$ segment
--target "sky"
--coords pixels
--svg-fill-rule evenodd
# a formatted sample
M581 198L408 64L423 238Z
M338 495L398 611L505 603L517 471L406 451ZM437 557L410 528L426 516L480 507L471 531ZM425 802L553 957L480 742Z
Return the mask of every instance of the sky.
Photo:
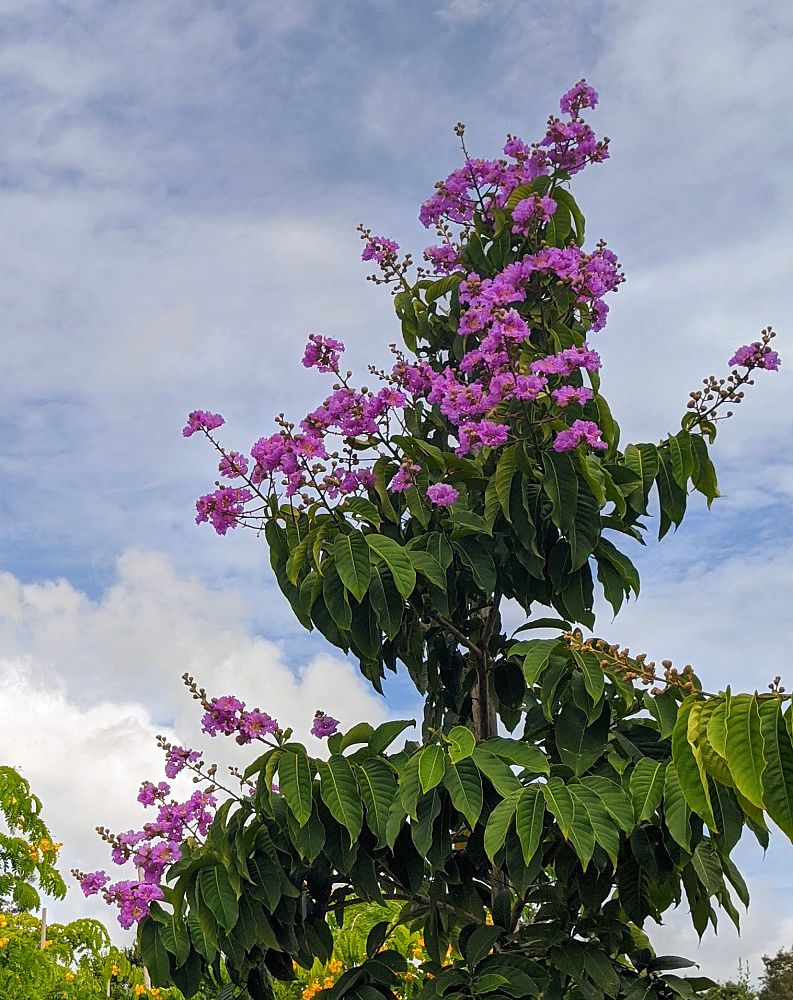
M620 255L628 280L611 301L610 322L594 344L604 357L604 388L627 441L656 440L677 428L689 392L769 323L777 328L783 371L759 379L714 448L723 495L709 512L697 502L678 533L637 553L643 596L615 621L603 610L598 629L631 648L696 666L708 688L761 689L786 667L793 557L793 405L790 235L793 212L789 94L793 7L763 0L586 0L564 5L543 0L101 0L0 0L0 74L5 124L0 149L0 303L4 401L0 414L0 761L21 767L45 803L45 817L64 846L64 867L100 868L107 860L94 826L138 827L144 817L134 800L139 782L160 772L155 733L198 742L198 715L179 678L187 670L213 693L235 692L306 734L315 707L348 723L414 715L416 700L399 676L377 697L345 659L295 623L271 576L265 543L243 530L222 538L193 522L195 496L211 488L217 468L203 441L180 436L186 413L198 406L225 414L224 444L245 451L281 410L298 419L327 392L321 377L298 364L307 334L315 331L344 340L353 369L384 363L398 333L388 293L366 281L355 226L362 221L419 255L432 238L417 223L418 205L458 161L453 124L463 119L474 155L496 156L507 132L538 138L561 93L583 76L601 93L592 126L611 138L611 159L574 180L591 243L602 237ZM726 920L698 946L683 906L651 935L660 951L692 955L711 976L733 976L740 955L757 975L763 954L793 945L793 849L778 830L767 856L748 843L738 849L754 897L739 941ZM51 908L50 919L113 915L75 890ZM230 747L210 746L220 762L244 762Z

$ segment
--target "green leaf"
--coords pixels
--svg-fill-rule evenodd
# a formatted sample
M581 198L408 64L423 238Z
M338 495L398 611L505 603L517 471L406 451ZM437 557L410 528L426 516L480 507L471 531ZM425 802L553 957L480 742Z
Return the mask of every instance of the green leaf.
M425 794L438 785L443 778L446 765L446 757L442 747L436 744L432 744L423 748L419 754L418 768L419 782L422 790Z
M470 510L452 507L450 517L453 526L452 537L456 539L472 536L491 535L491 530L484 518Z
M538 786L534 784L523 789L517 804L516 813L516 829L521 845L524 860L527 866L537 852L543 830L545 810L545 800Z
M694 467L692 477L692 482L695 489L706 497L708 509L710 508L714 499L718 498L720 494L717 483L716 471L709 457L706 443L701 435L692 435L691 440Z
M571 572L580 569L593 553L600 537L600 508L593 494L583 484L579 484L577 502L573 522L566 534L570 544L571 554Z
M187 916L187 921L193 946L209 963L213 962L217 952L217 938L214 923L210 923L212 916L204 909L195 910L190 909Z
M677 722L672 735L672 758L675 764L680 787L686 800L693 811L707 823L711 830L717 830L710 797L707 776L699 749L691 744L688 737L689 718L694 702L698 699L698 695L689 695L679 707Z
M359 744L368 744L374 733L373 727L368 722L361 722L354 726L344 734L339 742L339 752L342 752L351 746Z
M557 203L566 207L570 214L575 230L576 243L579 247L582 246L585 240L585 222L584 217L573 196L566 189L558 188L553 189L552 197Z
M763 800L767 812L788 837L793 840L793 748L787 731L780 701L774 698L762 701L759 708L765 766L762 775Z
M566 535L573 529L576 513L579 488L579 483L572 457L566 453L547 452L542 456L545 473L543 479L543 488L552 503L552 521L561 532Z
M676 484L683 490L687 490L688 481L693 471L693 457L691 435L685 431L681 431L676 435L667 437L673 475Z
M644 756L638 762L631 774L630 781L630 791L637 823L651 819L660 804L663 793L665 774L665 763Z
M523 665L523 673L529 687L533 687L538 681L548 665L551 655L559 645L559 639L549 639L529 640L521 645L527 647Z
M325 605L335 625L344 632L349 630L352 623L352 613L346 590L334 564L323 564L323 581L322 594Z
M395 584L401 595L406 599L411 595L416 583L416 573L408 554L402 545L387 536L375 534L370 534L365 536L367 543L376 556L386 564L391 572Z
M587 785L579 783L573 783L568 787L576 805L576 817L582 809L586 813L597 843L608 855L615 869L618 859L620 839L619 831L612 817L597 794Z
M388 721L378 726L374 731L369 741L369 748L373 754L380 754L384 752L402 732L411 727L415 727L416 721L412 719L410 720L398 720Z
M376 565L371 567L371 576L368 595L380 626L388 639L393 640L399 632L405 607L404 599L395 587L391 574L385 569Z
M588 775L582 779L581 784L592 788L602 802L607 811L626 834L630 834L634 827L635 821L633 806L630 798L621 786L610 780L598 775Z
M512 483L517 467L518 445L510 445L501 453L492 482L502 510L507 520L511 522L510 509L510 498Z
M464 726L455 726L449 732L447 738L450 744L448 750L449 758L452 763L456 763L465 758L470 757L476 745L476 739L471 730Z
M160 924L160 936L164 946L174 957L176 966L184 964L188 959L191 948L189 932L183 916L159 907L159 913L155 918ZM154 903L151 910L152 916L156 915Z
M379 528L382 522L380 514L376 506L369 500L363 497L354 496L347 498L339 508L343 512L349 512L359 519L367 522L375 527Z
M634 445L630 444L625 447L624 456L625 466L639 477L641 485L641 492L642 502L637 504L632 493L630 500L632 508L640 513L644 513L648 495L659 469L660 461L656 447L651 444L644 444Z
M548 809L555 818L565 839L569 838L573 823L575 812L575 805L568 789L562 780L557 777L551 777L541 788Z
M454 290L460 283L464 276L461 272L456 272L439 279L431 283L426 289L424 298L427 305Z
M726 754L730 769L736 788L751 803L761 810L764 806L763 795L762 776L765 764L763 735L761 729L757 698L747 694L730 696L727 702L726 723Z
M404 810L412 819L416 820L416 805L422 793L418 772L419 754L415 752L403 766L399 774L399 796Z
M483 925L476 928L467 940L463 952L469 968L474 969L489 953L498 939L504 932L501 927Z
M202 898L206 903L218 924L227 931L232 930L237 921L239 913L237 898L231 886L227 872L220 865L214 865L208 868L203 868L198 875L198 885Z
M334 543L334 556L336 569L343 584L353 595L360 602L368 589L371 576L369 549L363 535L359 532L354 532L350 534L338 534Z
M483 806L483 794L481 778L478 770L469 757L458 761L448 760L443 779L444 785L448 791L454 808L463 815L473 831Z
M470 570L475 582L486 595L492 594L495 590L497 577L494 561L490 551L477 540L472 538L455 539L454 548L458 551L463 562Z
M350 842L354 843L359 838L363 824L363 810L359 791L351 765L345 757L333 754L328 761L317 761L320 775L320 789L322 798L333 816L349 832Z
M167 986L170 982L170 965L168 955L161 936L161 926L149 917L141 922L138 938L143 962L151 977L152 984L158 986Z
M537 747L523 741L502 737L493 737L479 745L484 749L512 763L517 764L536 774L550 774L550 767L548 759L543 751Z
M587 717L571 702L566 702L557 718L555 726L555 741L562 763L569 767L578 778L582 775L604 754L608 740L610 719L610 709L606 703L599 716L592 725L587 726Z
M484 840L484 849L490 861L494 863L496 854L503 847L516 812L518 799L521 793L517 791L501 801L492 811L485 827Z
M408 554L411 562L415 570L444 592L446 591L447 585L446 573L435 557L426 551L412 549L408 549Z
M304 749L295 747L284 752L279 759L278 766L279 787L293 815L301 827L307 823L312 811L312 797L313 769Z
M595 707L599 704L603 696L605 685L605 678L603 669L600 664L600 658L595 653L574 651L573 656L583 676L585 689L589 695Z
M660 518L658 538L663 538L673 523L677 527L682 522L686 507L686 492L677 485L674 476L671 459L667 450L660 450L659 455L660 461L659 470L656 477L656 483L660 508Z
M519 780L509 766L498 757L478 746L473 752L472 758L480 772L486 776L502 797L506 797L521 787Z
M673 839L686 851L690 851L691 834L690 819L691 811L680 786L677 769L674 763L670 761L667 765L665 775L663 801L664 819L667 827Z
M355 767L361 794L366 810L367 825L378 838L381 847L386 841L386 828L389 812L397 790L393 774L390 768L380 758L367 758Z

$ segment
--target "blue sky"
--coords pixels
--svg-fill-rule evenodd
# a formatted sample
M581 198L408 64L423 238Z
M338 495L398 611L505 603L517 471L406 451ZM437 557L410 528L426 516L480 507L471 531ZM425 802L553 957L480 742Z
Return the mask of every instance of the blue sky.
M298 362L308 331L343 338L354 368L384 361L397 332L388 295L366 282L355 227L360 220L416 252L431 241L415 219L419 203L458 160L452 125L462 118L474 153L495 156L508 131L534 139L563 91L584 75L602 95L592 125L612 138L612 160L578 177L573 188L587 216L590 241L603 236L622 258L629 280L613 301L609 326L596 340L606 365L604 383L627 440L656 439L677 426L688 392L769 322L780 330L779 351L791 357L791 199L788 71L793 50L793 14L779 3L730 0L553 4L544 0L361 0L357 2L205 0L0 0L0 73L5 123L0 155L0 281L5 403L0 414L0 674L0 759L25 766L70 852L67 863L101 864L91 828L102 821L123 828L141 821L131 804L138 779L157 767L151 736L165 725L187 740L197 728L177 676L189 668L220 693L234 688L305 725L317 703L348 721L412 708L405 684L391 685L386 705L363 688L353 669L294 624L268 573L266 549L245 532L220 539L193 524L192 502L215 478L213 459L200 441L179 435L187 411L200 406L225 413L224 442L246 450L281 409L299 418L326 387ZM696 665L711 686L763 687L783 667L793 551L790 369L759 383L721 435L716 451L724 496L709 514L698 508L676 536L640 554L644 594L607 632L632 647ZM756 900L740 944L727 931L698 951L709 970L728 975L740 953L758 967L762 950L793 943L793 892L778 872L792 857L780 838L766 861L745 849ZM659 940L691 952L691 934L674 918ZM75 895L60 910L66 916L82 906Z

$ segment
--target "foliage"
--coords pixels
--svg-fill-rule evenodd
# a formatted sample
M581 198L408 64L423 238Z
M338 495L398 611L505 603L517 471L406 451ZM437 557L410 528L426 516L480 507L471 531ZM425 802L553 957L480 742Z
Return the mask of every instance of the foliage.
M738 976L736 980L731 980L713 987L706 993L706 1000L757 1000L758 995L750 981L748 965L739 960L738 967Z
M615 612L639 589L638 573L622 546L643 540L648 519L657 518L659 540L681 524L694 491L711 503L720 495L709 451L726 406L738 403L755 370L779 367L770 332L735 353L726 379L709 378L691 397L679 430L654 443L620 445L620 430L600 389L599 358L584 339L605 326L605 295L622 281L616 257L601 244L584 253L584 218L567 185L575 171L608 155L580 115L597 97L582 81L561 100L568 122L550 119L546 136L532 147L510 136L503 160L471 160L438 185L420 215L443 239L424 256L444 277L412 272L394 242L364 230L365 254L392 288L405 346L379 392L354 387L339 365L341 343L314 335L303 363L336 375L334 392L297 427L280 417L278 432L255 443L250 458L223 449L214 435L223 418L200 410L191 414L184 434L204 433L221 452L220 473L247 485L222 487L198 501L198 522L210 521L219 533L243 524L263 530L277 582L301 623L353 655L376 690L403 663L425 703L420 739L399 744L413 721L357 725L343 734L320 712L313 733L328 737L328 758L311 752L268 715L229 696L213 699L186 678L204 709L204 731L264 744L203 835L188 835L174 865L153 860L178 808L167 801L168 785L144 785L141 801L162 803L156 821L131 840L113 839L115 851L148 871L145 901L136 888L140 947L154 981L192 994L206 978L226 997L271 998L274 979L289 982L333 956L332 926L357 902L402 904L398 918L371 932L364 959L323 992L327 1000L388 1000L400 990L407 960L391 943L401 924L421 933L426 947L421 998L658 998L698 996L715 985L703 977L679 975L692 961L656 955L643 928L685 899L698 935L724 911L736 925L749 892L730 855L746 827L765 845L768 816L793 837L793 715L777 678L767 694L705 693L691 667L660 666L581 629L594 629L595 581ZM165 746L170 776L185 767L223 791L196 751ZM500 614L506 599L518 603L529 620L508 636ZM126 888L105 891L131 917ZM83 880L96 892L106 876Z
M779 950L775 956L763 956L764 969L761 979L761 988L758 994L759 1000L793 1000L793 948Z
M56 868L57 855L61 845L55 841L41 817L41 802L31 791L28 781L14 768L0 765L0 813L4 819L7 832L0 828L0 906L19 911L36 909L40 904L39 889L56 898L62 898L66 892L65 883Z

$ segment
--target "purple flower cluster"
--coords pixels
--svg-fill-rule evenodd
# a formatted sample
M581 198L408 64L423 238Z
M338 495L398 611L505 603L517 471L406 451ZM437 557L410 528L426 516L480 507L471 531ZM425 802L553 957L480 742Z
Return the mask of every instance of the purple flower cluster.
M450 244L443 244L438 246L430 246L426 248L423 253L424 259L431 264L436 274L449 274L463 269L457 248Z
M519 202L512 211L513 227L512 232L527 235L539 224L547 223L556 210L558 204L551 197L534 195Z
M204 410L194 410L188 416L188 421L182 432L184 437L190 437L195 433L202 430L210 431L216 429L224 424L224 418L219 414L214 414Z
M202 758L200 752L187 748L176 746L172 746L166 752L166 760L164 771L167 777L172 780L186 767L197 762Z
M390 491L397 493L401 493L410 487L415 485L415 478L422 470L422 466L405 459L402 463L397 473L391 480L388 487Z
M767 344L757 341L739 348L728 362L731 367L735 366L751 368L760 368L775 371L779 370L780 360L778 353L770 349Z
M381 236L376 236L367 241L361 256L362 261L369 261L373 260L384 268L392 265L396 260L399 249L399 244L392 240Z
M437 183L435 193L422 204L418 218L426 228L446 222L458 224L470 224L477 209L503 208L515 189L550 174L570 176L580 171L589 163L601 162L608 158L608 140L597 140L590 126L580 119L581 110L597 105L597 93L582 80L563 96L560 102L561 112L570 119L565 122L553 117L549 119L546 133L540 141L531 145L514 136L509 136L503 150L507 159L488 160L468 158L444 180Z
M307 368L315 367L319 371L323 373L333 372L338 374L340 356L345 349L344 344L334 339L315 334L310 334L308 343L305 349L302 361L303 366Z
M564 452L572 450L583 442L593 448L602 450L607 448L607 444L600 437L601 430L595 422L584 420L576 420L569 428L558 433L553 444L554 450L558 452Z
M245 456L238 452L232 451L222 457L218 467L220 474L229 479L244 477L248 471L248 460Z
M220 486L216 491L202 496L196 501L196 523L210 522L218 534L225 535L228 529L237 527L238 520L244 513L245 503L253 498L253 494L248 488Z
M245 703L232 695L212 698L207 710L202 718L202 731L213 737L219 734L235 735L239 743L244 744L262 736L275 733L278 728L278 721L260 710L245 711Z

